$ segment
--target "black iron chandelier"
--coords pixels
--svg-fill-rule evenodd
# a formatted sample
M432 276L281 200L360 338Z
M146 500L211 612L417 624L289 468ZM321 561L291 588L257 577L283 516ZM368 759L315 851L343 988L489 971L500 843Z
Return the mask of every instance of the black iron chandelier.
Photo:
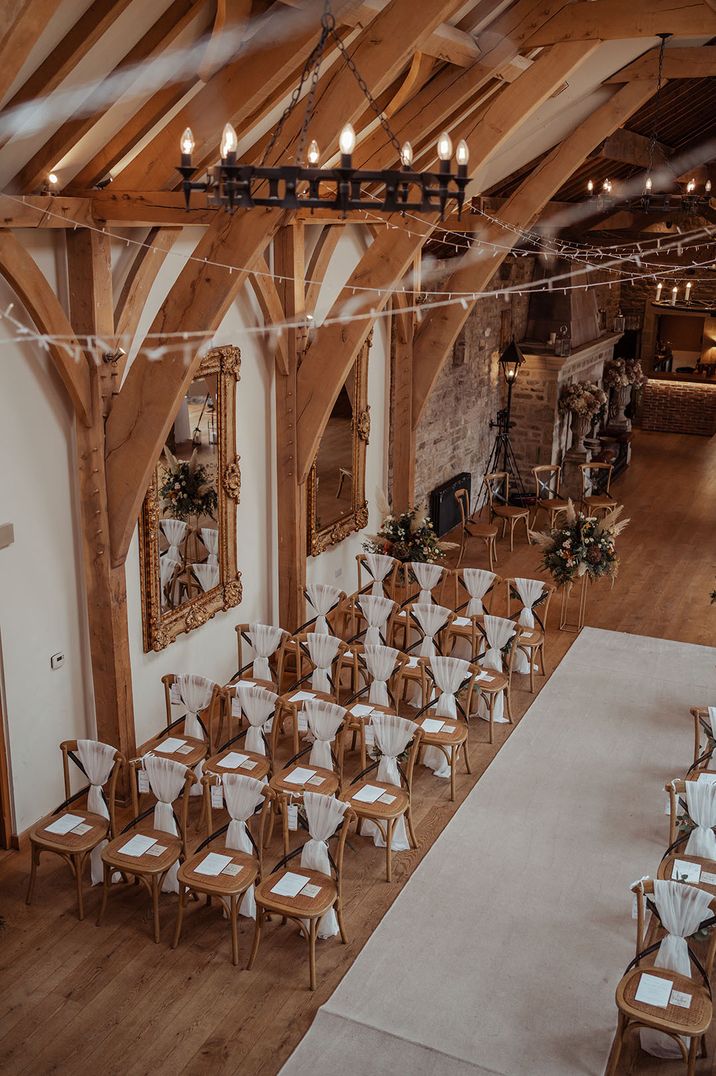
M385 116L376 103L336 30L330 0L326 0L319 41L307 60L298 83L258 165L237 162L238 136L230 122L225 125L220 146L220 163L201 181L192 179L198 169L191 163L195 142L191 129L187 128L181 136L181 162L178 168L188 210L194 190L207 192L209 205L234 210L240 207L265 206L292 209L328 209L345 213L356 209L387 213L406 211L432 213L439 211L442 220L448 203L454 203L460 216L464 204L469 154L467 143L461 139L455 152L456 172L452 169L453 146L449 134L443 131L437 142L438 172L413 171L413 150L409 141L401 147ZM351 163L357 136L350 122L345 124L339 136L340 163L334 167L319 167L320 150L315 140L306 147L323 53L328 40L335 45L395 148L402 168L376 171L355 169ZM297 144L296 163L270 167L264 165L279 137L288 118L296 106L307 83L306 108Z
M642 193L631 197L619 198L611 179L605 178L600 189L596 190L592 179L588 179L587 190L589 198L594 200L598 211L625 209L634 212L662 214L671 212L693 215L710 207L712 186L710 178L706 180L702 191L697 190L696 180L692 178L687 182L685 190L655 190L653 175L655 155L658 143L659 106L663 81L663 63L665 46L670 34L659 34L661 41L658 56L658 73L656 93L654 99L654 117L648 150L648 162ZM663 186L663 177L657 176L657 184Z

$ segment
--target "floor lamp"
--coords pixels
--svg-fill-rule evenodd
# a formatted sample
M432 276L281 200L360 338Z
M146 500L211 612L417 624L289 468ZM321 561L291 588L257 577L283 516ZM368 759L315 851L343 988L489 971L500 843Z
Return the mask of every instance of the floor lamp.
M511 443L510 430L514 424L511 420L512 396L513 388L518 376L520 367L525 361L525 356L513 338L500 355L499 362L507 387L507 397L506 406L498 411L495 419L490 421L490 428L497 430L486 467L486 474L497 470L506 471L510 476L510 485L522 500L527 494Z

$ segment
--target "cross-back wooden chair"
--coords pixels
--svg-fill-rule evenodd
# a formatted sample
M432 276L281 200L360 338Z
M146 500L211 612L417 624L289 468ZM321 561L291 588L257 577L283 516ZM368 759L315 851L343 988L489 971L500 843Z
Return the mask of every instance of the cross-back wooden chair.
M399 562L394 558L386 554L361 552L356 554L357 570L357 593L371 593L378 596L392 596L395 589L395 577L399 567ZM367 576L367 582L363 582L363 573Z
M272 796L271 790L252 777L212 774L204 774L202 785L206 803L207 835L192 855L180 865L178 873L179 894L177 918L172 948L177 949L181 936L187 893L205 896L207 908L215 897L228 913L231 932L232 963L236 966L239 962L238 921L239 914L255 918L254 884L261 880L263 869L263 846L266 817ZM212 794L218 807L226 805L230 820L213 830ZM248 822L256 818L256 837L251 833ZM209 869L217 873L204 873Z
M514 624L506 618L493 617L487 614L478 624L481 638L478 647L478 651L473 662L480 669L474 680L474 690L478 696L477 712L481 717L489 722L489 742L494 743L494 723L513 723L511 704L511 686L515 646L516 629ZM501 625L494 622L504 622L504 634L508 630L506 625L510 624L513 630L512 636L503 641L499 638Z
M68 864L75 878L79 920L84 919L84 908L82 878L85 863L88 857L97 858L93 853L116 831L115 801L117 780L126 761L122 753L112 746L89 740L65 740L60 745L62 758L65 799L53 812L32 826L28 834L31 850L31 870L25 903L31 904L41 855L46 852L56 854ZM89 783L73 794L71 790L70 763L74 764L85 776ZM101 863L93 863L92 885L101 881Z
M692 707L689 711L693 719L694 733L694 750L692 770L707 768L711 761L716 742L714 735L716 727L716 707L705 706L707 707Z
M299 825L308 830L309 837L305 844L284 855L271 872L256 888L256 928L248 968L253 967L259 948L265 921L269 917L275 915L295 923L308 942L310 990L316 989L316 941L319 936L328 937L340 933L342 943L347 944L342 914L343 904L343 865L346 837L354 815L350 808L333 797L305 792L303 812L299 812ZM295 895L276 893L275 888L292 884L302 886ZM333 840L335 847L335 856L331 855L329 844ZM299 865L292 867L293 860L300 858Z
M392 881L392 852L418 847L412 822L412 786L415 763L423 740L422 730L414 722L390 712L387 707L375 707L371 720L374 734L374 759L357 774L343 794L356 816L359 836L368 827L376 845L385 847L385 863L386 881ZM376 779L369 776L377 770Z
M273 691L254 683L240 682L224 687L224 707L227 714L226 725L229 733L228 737L204 763L203 771L218 774L229 772L243 773L261 781L271 772L276 740L274 729L277 712L280 708L279 696Z
M678 882L653 881L646 878L631 887L637 898L636 956L631 962L616 989L616 1003L618 1011L618 1025L606 1076L615 1076L626 1036L633 1030L643 1030L650 1034L661 1033L670 1039L686 1063L688 1076L694 1076L698 1050L711 1023L712 1015L711 990L706 972L687 941L684 955L689 967L689 975L665 966L656 967L652 961L662 943L659 938L661 922L655 886L676 886L678 891L693 888ZM667 1004L661 1007L636 999L644 973L654 978L664 980L672 985ZM703 925L702 914L713 922L716 900L709 901L706 894L698 893L690 920L695 923L691 935ZM673 999L675 993L689 997L688 1007L677 1004ZM647 929L647 910L652 912L653 920ZM684 1039L690 1039L688 1048Z
M362 770L366 765L366 725L370 723L370 715L374 707L385 706L392 712L398 713L398 700L400 693L401 671L409 660L408 655L392 647L370 646L361 647L356 651L358 688L345 702L347 713L346 729L353 735L352 750L356 749L356 737L358 737Z
M506 615L518 623L518 634L515 640L516 653L513 658L514 672L528 672L530 679L530 691L534 694L535 686L534 681L535 663L539 660L540 675L546 676L544 656L545 650L549 609L551 601L557 589L550 581L519 578L505 578L506 596ZM532 592L528 584L541 585L541 592L532 602ZM519 661L520 654L524 660Z
M341 634L343 609L347 594L339 588L329 584L312 583L307 585L304 591L304 595L310 609L316 614L300 626L295 634L304 634L314 630L320 633L328 633Z
M468 724L471 706L473 684L480 668L458 658L446 657L428 658L425 665L426 679L426 694L423 705L413 719L422 728L422 744L421 761L439 777L450 777L450 800L455 801L455 783L458 760L462 754L467 773L471 773L468 745Z
M213 751L215 736L221 735L223 715L223 691L221 685L200 676L167 674L161 677L164 688L166 721L166 727L155 735L144 746L141 752L158 751L192 768ZM162 745L168 741L180 740L181 744L172 751L164 751ZM193 709L197 698L209 700L206 705ZM175 717L173 707L179 708ZM182 691L188 696L183 698ZM191 697L194 690L197 694Z
M460 514L460 548L457 561L457 567L460 568L470 538L476 538L484 542L487 550L490 571L494 571L494 565L497 561L496 541L498 529L492 522L481 522L471 510L468 491L464 488L456 489L454 494Z
M610 492L610 486L613 470L612 464L605 462L590 462L579 465L582 479L582 493L581 500L583 509L587 514L594 515L600 512L607 512L616 507L618 502Z
M561 494L562 466L546 464L533 467L532 471L535 491L535 510L533 520L533 527L535 527L540 510L546 514L549 528L554 529L557 516L567 510L568 500Z
M412 630L416 637L413 641L406 642L402 649L408 659L403 664L397 681L398 699L401 703L409 695L416 706L422 705L426 689L425 660L436 654L440 655L445 654L451 626L455 618L455 613L446 607L433 604L429 605L415 602L405 607L408 618L407 635Z
M186 857L189 797L192 785L198 782L195 773L185 765L165 757L149 755L131 761L133 818L102 850L104 873L102 901L97 921L99 927L104 918L113 875L119 871L123 878L133 877L147 889L152 899L154 942L158 943L160 939L159 891L178 892L177 872L179 862ZM155 800L148 808L140 810L141 797L145 792ZM173 811L175 802L179 802L179 815ZM145 784L140 788L140 774L144 774ZM141 846L137 855L137 842ZM134 842L127 851L130 840Z
M282 683L285 646L290 636L283 628L257 622L236 624L238 660L238 670L233 680L248 679L263 686L280 689ZM244 663L244 646L253 656Z
M339 702L341 677L345 666L352 667L353 657L347 658L348 644L337 636L313 632L299 632L293 636L287 645L287 652L292 652L296 673L296 682L280 698L280 711L274 724L274 734L276 738L288 720L293 731L293 755L299 752L299 733L307 730L306 718L302 714L304 702L316 698L332 702Z
M487 495L490 521L496 518L502 520L502 537L504 538L508 523L510 530L510 552L514 551L514 533L516 525L521 520L524 524L528 544L531 544L529 517L529 508L510 504L510 476L508 472L502 471L485 474L483 480L483 485Z
M474 660L478 651L478 644L482 637L479 626L482 618L486 612L491 612L502 580L495 572L469 567L454 572L455 601L454 599L455 615L450 625L445 645L446 653L470 661Z
M392 599L384 596L358 593L347 599L347 642L352 648L354 643L372 645L392 646L394 620L399 610L397 603Z

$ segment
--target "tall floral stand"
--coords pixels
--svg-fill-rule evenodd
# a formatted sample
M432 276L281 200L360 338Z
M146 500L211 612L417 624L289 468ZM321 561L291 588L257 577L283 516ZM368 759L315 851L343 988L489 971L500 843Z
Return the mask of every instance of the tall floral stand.
M577 633L581 631L585 623L587 597L589 577L586 573L578 579L576 583L571 581L563 584L561 590L560 630ZM576 602L570 600L574 594Z
M589 462L590 454L584 443L584 439L590 427L590 417L573 412L571 416L571 431L572 435L570 448L565 453L562 470L562 491L575 502L581 500L582 494L582 473L579 465Z
M612 398L610 402L609 417L607 427L608 433L626 433L631 431L632 424L625 414L625 410L631 401L633 385L629 384L612 389Z

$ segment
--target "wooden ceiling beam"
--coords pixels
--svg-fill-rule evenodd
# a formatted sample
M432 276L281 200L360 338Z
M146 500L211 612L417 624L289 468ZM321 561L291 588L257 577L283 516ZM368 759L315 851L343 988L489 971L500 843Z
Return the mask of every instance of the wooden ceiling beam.
M75 336L75 332L54 292L34 260L19 240L10 232L2 230L0 234L0 271L25 307L39 332L66 337L70 347L74 347L79 355L80 348ZM50 342L48 352L56 370L66 389L79 421L85 426L92 422L92 401L89 370L84 354L77 361L61 346Z
M106 92L103 82L74 115L59 127L25 165L9 184L10 189L30 193L41 187L46 179L47 175L80 139L91 130L107 111ZM209 0L174 0L168 8L113 70L107 78L138 70L142 64L169 48L176 38L195 18L202 9L208 7Z
M716 77L716 46L699 46L701 47L666 48L664 52L663 75L664 79ZM652 79L658 76L658 49L652 49L623 68L609 79L605 80L605 84L617 84L638 79Z
M455 292L479 292L485 287L510 248L517 243L520 228L528 228L547 203L599 143L623 123L652 96L656 89L656 82L639 81L627 84L586 119L546 157L540 162L503 206L499 218L516 230L489 224L481 234L481 240L507 248L505 253L495 252L488 246L482 254L473 248L443 286L445 290ZM449 352L475 304L469 301L464 310L461 304L429 310L416 334L414 356L414 421L417 425L431 391Z
M271 275L269 266L263 254L256 261L255 271L250 274L249 282L261 309L265 327L284 323L285 317L277 286ZM289 369L286 339L286 335L283 331L277 335L275 355L275 360L280 374L288 375Z
M123 346L125 351L129 351L129 346L135 335L152 287L161 268L177 236L178 228L151 228L144 241L146 245L138 249L115 305L114 314L114 331L116 336L126 338ZM121 385L126 360L126 356L117 364L117 386Z
M716 34L716 12L701 0L634 0L580 0L567 6L538 29L527 42L528 47L543 46L565 40L610 40L656 36L662 32L683 37L708 37Z
M314 315L320 291L333 254L342 234L342 229L327 225L323 229L312 252L306 272L305 307L306 314Z
M0 8L0 41L0 100L4 98L19 73L33 46L60 4L60 0L6 0Z
M649 167L652 162L651 139L622 127L610 135L600 147L595 155L597 157L628 164L645 169ZM674 152L670 147L657 143L653 148L653 165L663 165Z
M227 33L233 34L238 41L241 29L247 22L251 14L252 0L217 0L215 17L210 38L204 58L198 72L201 82L207 82L223 65L221 58L221 36Z

